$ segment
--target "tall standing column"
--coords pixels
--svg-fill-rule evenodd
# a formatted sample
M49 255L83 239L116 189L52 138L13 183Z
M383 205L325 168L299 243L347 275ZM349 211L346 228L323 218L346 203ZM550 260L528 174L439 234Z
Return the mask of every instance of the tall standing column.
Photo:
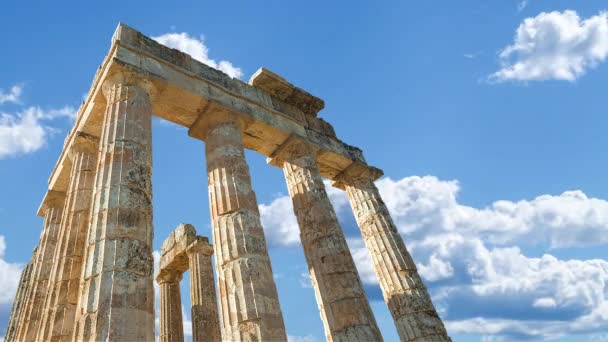
M37 336L39 341L50 340L57 341L71 338L74 322L84 254L89 226L90 210L95 172L97 167L98 145L98 139L85 133L76 132L76 136L68 155L72 163L71 175L67 194L66 207L64 211L59 235L59 239L49 280L49 290L42 319L42 323Z
M119 75L113 79L106 80L103 87L107 102L100 143L99 161L96 174L87 251L77 317L79 317L73 336L73 340L154 341L154 304L152 243L153 233L152 220L151 99L145 82L135 79L129 79L127 75Z
M300 235L322 319L324 324L327 341L382 341L382 337L370 306L343 232L328 196L317 166L313 149L306 143L296 138L291 137L273 155L270 163L283 168L294 210L300 229Z
M187 252L189 261L190 275L191 313L193 340L195 342L221 342L217 305L217 301L214 281L212 260L213 248L208 242L206 238L200 238L188 247Z
M55 261L54 258L65 200L65 192L49 191L46 196L38 213L44 213L44 227L41 236L36 255L36 259L32 269L31 285L25 295L26 301L22 311L21 321L15 340L18 341L30 341L35 339L40 326L40 321L42 310L48 291L49 277L52 266Z
M376 274L386 302L394 319L399 334L402 341L451 341L440 318L437 313L413 261L373 181L373 174L374 170L365 165L355 164L347 169L338 179L337 186L345 188L367 248L370 252Z
M180 282L184 273L177 270L169 269L161 270L156 279L160 288L160 313L159 324L160 328L159 337L161 342L183 342L184 340L182 309L180 289Z
M240 122L230 114L208 110L191 129L190 134L200 135L205 139L210 209L218 275L222 336L223 340L236 341L287 341L283 319L259 213L255 194L252 189L249 168L245 159Z
M28 287L31 283L31 275L34 261L36 257L37 248L35 248L31 259L23 270L20 277L19 283L10 314L5 336L4 338L6 342L13 342L15 339L15 334L20 324L19 320L25 300L25 296Z

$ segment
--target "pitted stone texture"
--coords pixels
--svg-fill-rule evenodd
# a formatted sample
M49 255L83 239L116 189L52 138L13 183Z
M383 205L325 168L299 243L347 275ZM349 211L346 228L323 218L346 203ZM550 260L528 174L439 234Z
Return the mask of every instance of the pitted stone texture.
M222 339L232 341L287 341L284 324L260 218L255 194L252 189L249 168L245 159L240 126L238 121L229 116L217 118L224 113L203 114L202 120L208 120L212 122L203 133L206 137L206 155L208 178L208 183L219 288Z
M55 261L55 255L62 214L65 202L65 193L59 192L49 192L42 209L45 214L44 225L41 236L36 255L36 260L33 265L31 286L25 295L27 301L23 309L19 331L16 335L16 341L28 341L35 340L40 327L42 311L48 293L49 277L52 266Z
M183 325L182 310L180 288L180 282L182 278L182 272L175 270L167 269L169 270L161 270L156 279L159 284L160 290L160 313L159 324L160 328L159 337L161 342L184 342Z
M349 174L344 175L343 179L349 199L366 245L371 255L374 267L384 298L387 303L395 322L399 334L402 341L451 341L440 318L437 313L413 261L389 214L388 210L370 176L367 167L354 167L349 169Z
M336 217L335 211L329 199L315 161L314 152L305 142L291 138L275 157L275 161L282 165L291 198L300 229L300 234L314 289L324 326L327 341L379 341L383 340L365 293L357 270L347 244L345 237Z
M4 338L6 342L11 342L15 341L15 335L20 323L19 319L20 319L21 312L26 301L25 296L28 288L31 284L31 276L37 249L35 249L30 260L21 273L16 295L14 300Z
M65 341L71 339L75 318L76 307L78 303L78 294L82 272L83 256L89 227L90 207L97 163L98 147L97 140L84 139L69 152L72 160L72 169L65 208L63 215L55 258L51 271L47 298L45 302L41 327L38 333L37 340Z
M190 270L190 282L191 308L193 342L217 342L221 341L218 311L212 261L213 248L206 238L200 237L189 246L187 251L189 260Z
M190 244L197 240L196 231L192 225L188 224L180 224L175 230L171 232L167 239L161 244L161 257L159 265L159 270L172 269L183 273L189 268L188 259L186 252L187 249Z
M73 336L73 340L148 341L154 340L154 309L152 241L153 234L152 219L151 153L151 106L149 94L134 80L127 80L122 83L108 83L104 86L107 104L100 144L99 162L95 182L94 197L81 292L77 316L78 320Z

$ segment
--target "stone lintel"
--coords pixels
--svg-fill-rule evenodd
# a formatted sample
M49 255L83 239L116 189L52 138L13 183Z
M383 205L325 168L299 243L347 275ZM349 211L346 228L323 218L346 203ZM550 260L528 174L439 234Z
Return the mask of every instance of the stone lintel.
M277 74L263 67L262 67L253 74L249 81L249 84L263 90L273 96L288 104L292 105L298 108L308 115L316 116L318 112L324 108L325 104L323 100L314 96L300 88L293 85Z
M159 270L162 271L166 269L174 269L184 273L189 268L188 258L186 251L189 245L197 239L195 228L189 224L180 224L161 245L161 256Z
M209 242L208 238L206 237L201 236L197 236L195 240L186 248L186 253L189 254L197 253L201 253L207 256L212 256L214 251L213 247Z
M37 212L37 216L44 217L46 209L53 206L63 207L65 199L66 194L65 192L49 190L46 194Z
M361 163L356 162L352 164L336 177L332 179L331 186L344 190L347 184L352 184L355 180L360 179L369 179L373 182L379 178L384 174L382 170L378 168Z
M108 54L95 74L89 93L79 109L74 127L67 139L63 150L49 180L49 190L67 191L71 164L68 154L76 136L75 132L82 132L99 137L107 102L102 90L104 81L122 73L135 75L146 80L157 95L152 102L152 112L159 117L190 129L210 104L239 116L243 126L243 145L267 157L293 133L317 148L317 163L322 176L333 179L353 162L365 162L362 151L341 141L336 137L332 127L320 118L307 114L294 104L295 100L290 103L283 101L265 90L233 78L194 59L185 53L167 47L123 24L119 25L112 39L112 44ZM261 72L262 77L267 77L270 72Z

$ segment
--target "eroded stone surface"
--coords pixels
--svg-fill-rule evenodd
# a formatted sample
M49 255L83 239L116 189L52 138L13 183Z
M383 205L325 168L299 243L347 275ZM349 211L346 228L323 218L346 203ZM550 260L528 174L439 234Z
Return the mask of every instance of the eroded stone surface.
M35 339L40 326L40 320L43 306L47 297L49 282L49 277L52 266L55 261L56 248L62 215L65 202L65 193L61 192L49 192L41 208L44 213L44 224L41 236L32 270L31 283L25 296L26 300L23 307L20 319L20 326L15 339L17 341L30 341Z
M315 161L314 152L310 145L298 139L288 139L270 162L283 168L287 184L300 229L300 235L318 305L324 325L327 341L382 341L382 337L378 328L353 259L350 253L345 237L327 193Z
M183 273L174 269L162 269L156 279L160 288L160 311L159 324L160 328L159 337L161 342L184 342L183 327L183 323L181 299L180 288L180 283Z
M200 121L207 122L204 131L199 133L205 137L206 157L208 177L209 199L218 277L222 338L231 341L287 341L283 319L258 209L256 198L251 186L249 168L245 159L240 124L236 118L228 114L219 112L202 113Z
M36 258L37 247L33 252L32 257L28 263L24 268L21 274L15 298L14 300L4 338L6 342L11 342L15 341L15 336L20 324L20 320L21 312L26 301L25 296L29 286L31 285L31 277L34 261Z
M142 83L125 75L106 83L105 90L107 106L100 143L100 150L89 235L87 241L83 285L79 298L78 319L73 336L75 340L150 341L154 339L154 309L152 241L151 132L151 106L149 93Z
M440 318L437 313L413 261L373 181L374 177L370 173L376 172L363 165L353 165L338 181L346 190L365 243L371 255L374 267L384 298L387 303L395 322L401 341L451 341Z
M187 252L189 258L190 272L191 317L192 323L193 341L198 342L217 342L221 341L219 319L217 305L217 301L213 271L213 266L212 262L213 248L206 238L200 237L188 247Z

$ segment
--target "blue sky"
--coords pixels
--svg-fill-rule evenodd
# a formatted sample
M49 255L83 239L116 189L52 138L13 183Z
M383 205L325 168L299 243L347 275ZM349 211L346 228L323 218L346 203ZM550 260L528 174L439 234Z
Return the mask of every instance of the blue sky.
M163 42L186 50L197 58L246 80L263 65L325 100L327 106L319 115L331 123L342 140L362 148L369 163L385 170L385 177L377 183L455 341L490 341L513 340L608 341L608 184L605 180L607 135L605 81L608 77L608 7L601 1L530 0L526 1L430 1L416 2L321 2L205 2L105 1L103 5L80 2L8 2L0 5L0 31L4 33L0 63L0 337L4 330L21 267L27 262L39 237L42 220L35 216L74 114L107 50L119 20ZM323 330L315 302L281 170L267 165L263 156L247 154L262 215L287 329L293 341L323 341ZM180 222L192 223L202 235L210 236L203 144L188 137L186 130L155 119L153 127L155 249ZM343 193L329 189L386 341L398 340L392 320L384 304L359 233Z

